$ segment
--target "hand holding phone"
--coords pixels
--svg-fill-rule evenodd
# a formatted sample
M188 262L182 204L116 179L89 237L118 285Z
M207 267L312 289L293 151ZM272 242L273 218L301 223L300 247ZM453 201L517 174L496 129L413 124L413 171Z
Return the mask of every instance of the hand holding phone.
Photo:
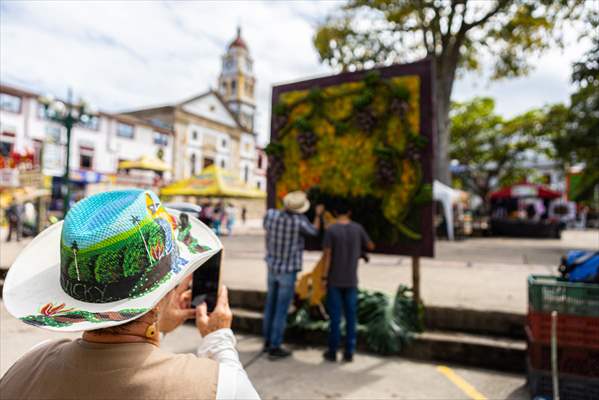
M196 326L203 337L220 329L226 329L231 328L232 320L232 312L229 306L228 297L228 292L227 288L223 286L220 291L215 308L209 316L208 314L206 302L201 304L196 308Z

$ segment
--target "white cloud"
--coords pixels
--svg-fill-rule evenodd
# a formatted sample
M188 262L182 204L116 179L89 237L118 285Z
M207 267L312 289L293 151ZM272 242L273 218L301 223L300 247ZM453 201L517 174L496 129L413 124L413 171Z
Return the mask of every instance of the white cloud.
M78 94L104 110L113 111L178 101L215 86L220 67L220 59L238 24L242 26L244 37L254 58L257 78L258 128L262 142L268 138L271 88L273 84L306 78L331 72L330 68L320 64L312 43L315 25L342 3L333 1L275 2L241 1L121 2L30 1L26 2L1 2L0 9L0 78L3 82L58 95L65 94L69 85ZM568 80L571 62L587 48L580 43L570 43L563 55L556 49L539 60L536 71L527 78L488 84L470 74L457 83L455 98L463 99L479 95L496 96L499 111L511 114L550 102L565 101L570 90Z

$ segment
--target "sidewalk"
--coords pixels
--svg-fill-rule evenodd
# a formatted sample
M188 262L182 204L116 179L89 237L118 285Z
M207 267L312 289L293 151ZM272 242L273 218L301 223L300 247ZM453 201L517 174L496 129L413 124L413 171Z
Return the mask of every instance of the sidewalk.
M479 263L468 266L463 262L437 260L433 259L421 259L421 292L424 303L439 306L523 313L527 310L527 277L531 274L553 274L555 267L542 265L515 265L496 263ZM399 284L411 286L411 259L407 257L393 257L377 256L372 258L369 264L361 264L359 270L360 287L394 294ZM240 289L266 290L266 268L261 254L245 254L241 256L225 253L223 268L223 283L231 288ZM308 252L304 257L304 270L310 270L321 255L317 252Z
M452 242L438 240L435 246L436 258L421 258L421 293L425 304L448 307L521 313L525 314L527 307L527 277L531 274L555 274L561 257L568 249L596 249L599 242L599 230L565 231L561 240L514 239L508 238L483 238ZM221 238L225 249L222 273L222 283L234 289L266 290L266 269L264 261L264 236L259 221L249 220L245 226L237 225L233 236ZM403 256L372 255L370 263L366 264L361 261L359 271L360 287L377 290L393 294L399 284L411 286L411 258ZM18 253L31 239L25 239L19 243L13 242L5 243L3 231L0 236L0 268L8 269ZM309 271L319 259L321 252L304 252L304 271Z
M555 275L561 257L568 249L594 249L599 242L599 230L565 231L561 240L544 240L513 238L487 238L471 239L459 242L437 241L435 246L436 258L421 258L421 293L425 304L440 306L480 310L512 312L524 314L527 309L527 277L531 274ZM222 238L225 249L223 268L223 283L236 289L266 290L266 269L264 261L264 237L262 232L252 234ZM373 255L368 265L361 261L359 271L360 287L378 290L393 294L399 284L411 286L411 257L400 256ZM309 271L319 259L321 252L304 252L304 271Z

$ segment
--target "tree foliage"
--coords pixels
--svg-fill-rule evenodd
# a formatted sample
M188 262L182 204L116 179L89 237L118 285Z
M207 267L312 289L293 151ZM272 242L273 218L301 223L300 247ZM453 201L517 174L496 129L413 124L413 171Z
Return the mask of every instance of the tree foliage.
M591 38L592 47L581 60L573 64L572 81L576 87L576 91L570 97L570 107L566 115L561 117L567 120L566 128L554 135L554 143L557 157L563 161L566 166L571 166L577 164L584 164L586 168L577 198L590 197L594 187L599 183L599 35L599 12L589 15L589 26L594 34Z
M507 120L495 113L495 104L492 98L476 98L470 101L461 103L453 103L450 152L451 158L456 160L466 169L457 175L463 186L484 198L497 186L513 184L519 181L528 180L532 177L531 162L534 158L544 154L550 155L552 148L549 138L553 135L553 130L558 131L563 127L556 118L550 120L551 113L541 109L534 109ZM548 124L549 119L553 125Z
M99 255L96 260L94 273L97 282L105 284L118 281L123 276L122 267L122 253L118 251L111 251Z
M90 261L90 258L84 257L78 258L76 264L74 256L70 261L68 268L68 274L70 278L74 280L78 279L82 281L92 281L93 277L90 267L94 265L95 260ZM77 267L79 272L79 277L77 274Z
M436 171L437 178L448 183L449 110L451 94L456 75L461 70L476 70L481 68L480 59L494 59L492 78L518 76L527 73L531 67L529 60L530 54L538 54L555 44L561 44L561 38L557 33L564 20L577 18L585 9L583 0L496 0L492 1L442 0L350 0L347 4L331 16L320 26L313 41L322 61L341 70L352 70L431 57L434 61L436 69L436 81L438 129Z
M137 274L146 269L149 264L148 255L144 245L142 241L136 241L138 242L133 242L127 246L124 257L123 262L123 272L125 277L133 276Z

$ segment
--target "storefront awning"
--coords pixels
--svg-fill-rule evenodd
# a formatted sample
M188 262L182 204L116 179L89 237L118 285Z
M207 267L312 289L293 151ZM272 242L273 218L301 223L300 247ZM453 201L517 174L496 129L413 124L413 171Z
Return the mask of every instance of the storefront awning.
M160 194L166 196L185 196L208 197L229 197L252 198L265 198L267 193L251 187L240 180L237 175L230 171L223 170L213 164L203 170L201 174L175 182L161 189Z

